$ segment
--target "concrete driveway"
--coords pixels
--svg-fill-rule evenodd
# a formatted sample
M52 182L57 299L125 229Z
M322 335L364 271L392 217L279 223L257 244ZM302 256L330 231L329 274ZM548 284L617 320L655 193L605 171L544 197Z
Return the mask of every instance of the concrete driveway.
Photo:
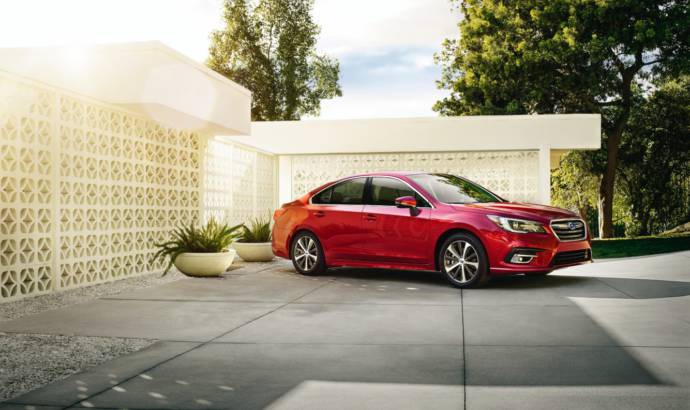
M484 289L460 291L447 286L439 274L342 269L314 278L295 275L288 262L278 262L257 273L246 267L220 279L197 279L180 281L1 323L0 331L147 338L160 340L150 347L6 402L3 408L44 409L75 407L173 409L211 408L252 409L524 409L690 409L690 251L666 255L596 263L566 270L543 278L514 277L494 280Z

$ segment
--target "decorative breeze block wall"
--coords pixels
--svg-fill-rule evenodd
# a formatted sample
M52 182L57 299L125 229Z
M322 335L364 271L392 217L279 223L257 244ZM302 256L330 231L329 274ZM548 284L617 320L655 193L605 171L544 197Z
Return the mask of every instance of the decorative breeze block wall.
M107 281L160 270L161 264L152 264L153 243L165 240L173 226L197 219L199 214L200 178L199 135L164 128L144 118L94 101L2 74L0 78L0 251L0 301Z
M260 217L272 217L272 211L276 208L277 194L277 159L274 155L256 151L240 145L214 138L208 140L205 151L204 159L204 216L207 220L210 216L234 225L246 222L253 218Z
M450 173L466 177L513 201L530 202L538 203L538 174L539 164L538 151L508 151L492 152L450 152L428 153L372 154L292 155L292 197L296 198L324 183L357 173L402 170Z
M275 196L274 157L205 138L197 134L163 127L141 116L98 102L0 72L0 302L53 291L109 281L162 270L162 263L151 264L155 244L168 239L170 231L177 225L198 220L207 204L205 215L222 212L236 223L259 214L258 209L272 208ZM201 158L204 151L210 163L204 166ZM208 155L210 146L214 154Z

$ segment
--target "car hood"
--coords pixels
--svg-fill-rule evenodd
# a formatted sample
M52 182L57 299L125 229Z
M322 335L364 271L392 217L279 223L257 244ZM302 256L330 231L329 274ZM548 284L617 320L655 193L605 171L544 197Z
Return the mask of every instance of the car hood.
M481 203L458 205L453 205L453 207L460 207L474 209L482 212L486 214L495 214L501 216L512 217L537 221L547 223L553 219L572 218L580 218L577 214L564 209L548 206L535 204L504 202L498 202L494 203Z

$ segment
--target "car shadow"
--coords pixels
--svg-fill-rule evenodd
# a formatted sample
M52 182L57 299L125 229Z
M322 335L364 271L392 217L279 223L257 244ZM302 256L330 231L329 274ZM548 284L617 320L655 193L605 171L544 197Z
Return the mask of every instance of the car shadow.
M418 284L425 284L443 286L449 286L442 274L440 272L428 271L412 271L364 268L330 268L323 276L331 277L336 279L341 278L345 278L363 280L379 280L395 282L402 282Z
M538 277L521 275L492 278L486 286L479 289L530 289L563 288L573 287L587 282L600 281L624 295L634 299L651 299L690 296L690 282L649 279L602 277L574 276L559 275L555 276L550 275ZM586 293L578 292L578 296L587 297ZM590 297L598 297L593 295Z
M575 287L590 282L599 281L631 298L638 299L649 299L686 296L690 295L690 282L647 279L558 275L533 276L525 275L513 275L509 276L493 276L486 285L473 291L496 289L539 289ZM441 273L432 271L410 271L363 268L331 268L322 276L336 279L343 278L363 280L400 282L414 284L423 284L434 286L451 287ZM580 291L577 296L587 296Z

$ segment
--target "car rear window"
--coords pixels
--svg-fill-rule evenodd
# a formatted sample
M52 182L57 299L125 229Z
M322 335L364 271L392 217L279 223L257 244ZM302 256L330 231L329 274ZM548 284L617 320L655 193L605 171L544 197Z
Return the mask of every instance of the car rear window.
M312 204L363 204L364 186L365 188L366 178L355 178L339 183L320 192L312 198Z

